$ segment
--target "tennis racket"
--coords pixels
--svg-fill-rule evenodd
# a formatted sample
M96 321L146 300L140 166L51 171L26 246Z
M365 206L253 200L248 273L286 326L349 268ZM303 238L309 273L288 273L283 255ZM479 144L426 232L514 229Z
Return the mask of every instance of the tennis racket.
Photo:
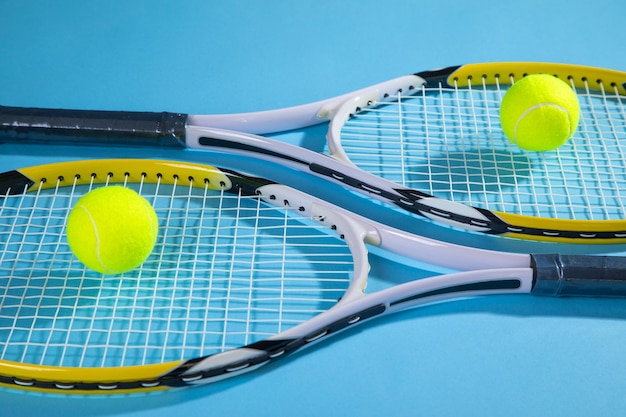
M114 393L174 388L211 382L243 373L277 361L341 331L392 312L454 298L494 294L526 293L551 296L626 296L626 259L618 257L535 255L494 252L444 243L391 229L286 186L229 170L182 162L124 159L68 162L30 167L0 174L0 385L45 391L72 393ZM136 190L151 202L159 218L159 236L154 252L141 267L120 276L103 276L85 268L68 250L64 224L74 203L84 192L118 183ZM404 283L370 294L364 293L368 275L368 244L425 262L448 273Z
M626 73L572 65L533 63L496 63L467 65L417 73L328 100L287 109L232 115L190 115L174 113L156 113L35 109L0 107L0 134L4 140L49 140L63 138L78 142L145 144L218 150L222 149L272 160L334 180L411 212L445 224L480 232L527 239L566 241L572 243L620 243L626 241L626 184L625 165L626 109L624 104ZM556 151L541 153L523 151L504 138L499 121L499 106L502 97L512 83L529 73L550 73L566 81L577 91L581 107L581 121L573 139ZM273 140L232 131L267 133L299 128L328 121L329 125L327 152L332 158Z

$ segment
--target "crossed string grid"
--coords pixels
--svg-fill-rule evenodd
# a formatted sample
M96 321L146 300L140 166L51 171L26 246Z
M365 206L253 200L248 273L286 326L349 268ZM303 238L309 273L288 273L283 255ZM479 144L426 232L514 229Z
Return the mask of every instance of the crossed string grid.
M0 359L40 365L83 367L113 367L165 362L200 357L256 342L294 326L332 307L344 293L351 277L352 261L349 249L344 242L312 221L302 220L292 215L293 208L274 208L257 199L201 188L146 184L125 184L138 191L152 203L160 221L158 242L152 254L142 266L120 276L103 276L87 269L72 255L65 238L65 222L71 208L80 196L96 185L58 188L0 197Z

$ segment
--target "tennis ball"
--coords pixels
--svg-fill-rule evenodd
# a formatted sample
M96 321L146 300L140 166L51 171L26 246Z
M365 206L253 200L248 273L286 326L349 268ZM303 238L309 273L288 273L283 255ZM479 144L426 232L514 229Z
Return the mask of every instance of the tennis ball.
M79 260L88 267L103 274L118 274L134 269L145 261L154 248L158 232L158 218L149 202L131 189L120 186L112 186L94 189L79 199L68 216L67 225L67 238L70 249Z
M553 76L546 74L533 74L523 78L512 86L503 98L500 110L500 118L503 131L509 140L524 149L532 151L544 151L553 150L564 144L574 134L578 124L580 112L579 104L574 90L566 83Z

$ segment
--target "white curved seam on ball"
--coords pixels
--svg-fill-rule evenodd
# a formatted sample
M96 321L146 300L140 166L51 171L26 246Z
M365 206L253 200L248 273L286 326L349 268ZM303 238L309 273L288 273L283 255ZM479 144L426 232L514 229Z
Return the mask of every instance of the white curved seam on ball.
M85 211L88 217L93 228L96 240L96 256L98 261L100 265L103 269L108 271L110 269L102 262L100 254L100 240L96 223L88 209L85 206L81 205L80 208Z
M518 140L517 135L517 131L519 124L528 114L536 109L547 106L552 106L565 113L568 120L568 138L571 133L571 122L570 118L569 111L565 108L556 104L548 102L543 102L545 103L540 103L530 107L520 115L516 122L514 130L514 143L517 144Z
M156 223L157 228L154 227L154 216L151 215L154 210L151 205L147 203L149 205L144 205L144 211L146 212L146 216L150 219L150 224L151 228L150 232L152 241L156 240L158 233L159 232L155 233L155 229L158 229L158 217L157 220L157 225Z

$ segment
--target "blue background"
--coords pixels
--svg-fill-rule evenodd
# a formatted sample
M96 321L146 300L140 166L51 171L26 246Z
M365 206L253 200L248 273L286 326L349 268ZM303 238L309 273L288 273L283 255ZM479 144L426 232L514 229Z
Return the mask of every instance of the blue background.
M233 113L291 106L330 97L408 73L462 63L490 61L554 61L626 70L626 56L623 52L625 3L621 0L584 2L575 0L479 1L268 0L202 1L198 0L22 1L0 0L0 103L6 105L96 109L170 111L194 113ZM405 312L345 333L277 366L267 367L252 374L195 389L148 395L96 398L55 396L0 390L1 414L17 416L214 416L324 415L379 416L422 415L435 416L622 415L626 409L626 302L619 300L569 300L505 296L448 303ZM63 159L137 155L138 150L29 146L0 144L0 171ZM273 167L263 167L239 158L185 151L142 150L144 156L202 161L239 168L262 168L277 180L288 179L312 189L323 184ZM376 256L372 262L373 288L384 285L385 277L415 276L414 269ZM282 134L276 138L319 150L323 141L324 127ZM508 248L504 242L482 241L476 244ZM338 201L345 195L335 186Z

